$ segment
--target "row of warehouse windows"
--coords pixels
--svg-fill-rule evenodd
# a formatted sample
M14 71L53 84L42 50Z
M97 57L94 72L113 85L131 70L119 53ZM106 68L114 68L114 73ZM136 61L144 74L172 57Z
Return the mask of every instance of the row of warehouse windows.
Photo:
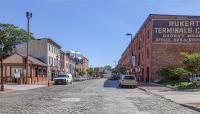
M144 51L141 53L141 57L139 52L138 59L138 65L140 65L140 60L142 60L144 59ZM149 48L147 48L146 53L147 60L149 57ZM143 59L141 59L141 58L142 58Z
M144 44L145 40L145 37L143 33L141 36L142 37L138 39L140 40L137 42L137 48L140 49L142 44ZM149 39L149 29L147 32L147 39Z
M145 42L145 37L144 34L141 35L141 38L139 38L138 42L136 42L135 49L132 50L140 49L141 48L141 44ZM123 58L129 58L128 56L129 56L129 52L130 50L129 49L124 51L128 51L123 54ZM147 30L147 39L149 39L150 38L150 33L149 30ZM146 51L147 54L146 55L147 55L147 58L149 58L149 48L148 47ZM144 58L144 54L142 55L142 59ZM139 58L140 58L140 55L139 55ZM142 39L142 40L141 39ZM129 48L129 47L128 47ZM140 64L140 63L139 64Z

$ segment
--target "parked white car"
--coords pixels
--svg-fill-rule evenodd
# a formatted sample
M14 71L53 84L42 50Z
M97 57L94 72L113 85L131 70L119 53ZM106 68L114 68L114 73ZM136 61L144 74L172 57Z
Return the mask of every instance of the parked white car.
M65 84L66 85L70 83L71 85L73 81L73 78L71 74L67 73L68 74L59 74L55 77L57 78L54 78L54 83L55 85L60 84Z

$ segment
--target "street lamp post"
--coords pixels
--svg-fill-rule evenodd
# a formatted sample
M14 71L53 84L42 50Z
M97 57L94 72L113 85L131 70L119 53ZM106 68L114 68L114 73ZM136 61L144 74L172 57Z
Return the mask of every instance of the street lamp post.
M2 41L1 42L0 46L1 52L1 91L4 91L3 76L3 51L4 45Z
M131 52L131 59L132 65L131 63L132 66L130 67L135 67L136 66L136 62L134 61L136 61L136 57L133 52L132 46L130 47L131 49L130 48ZM126 35L131 37L131 43L133 39L133 38L131 33L127 33ZM135 71L135 76L137 73L136 72L136 68Z
M27 54L26 67L26 85L28 82L28 66L29 62L28 64L29 54L29 46L30 32L30 20L32 17L32 13L30 12L26 12L27 22L27 29L28 33L27 44Z
M131 68L132 70L133 64L133 59L132 61L133 57L133 53L132 46L130 47L131 49L130 48L131 54L131 61L132 63L131 66L132 64ZM133 38L131 33L127 33L126 36L130 36L131 38L131 40L130 45L131 43Z
M126 35L131 37L131 42L133 38L131 33L127 33Z
M58 71L59 65L59 55L56 56L57 62L57 66L56 64L57 70L57 75L59 71L59 69Z

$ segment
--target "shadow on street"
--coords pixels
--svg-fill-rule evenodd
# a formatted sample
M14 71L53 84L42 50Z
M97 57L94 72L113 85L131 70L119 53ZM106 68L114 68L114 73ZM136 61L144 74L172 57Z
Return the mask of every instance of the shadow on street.
M115 80L106 80L104 83L104 87L109 88L118 88L118 82Z

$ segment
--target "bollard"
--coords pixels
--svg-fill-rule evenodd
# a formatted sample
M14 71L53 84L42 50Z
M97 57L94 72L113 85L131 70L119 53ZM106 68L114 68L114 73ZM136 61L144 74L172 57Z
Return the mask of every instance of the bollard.
M50 85L50 80L48 80L48 88Z

